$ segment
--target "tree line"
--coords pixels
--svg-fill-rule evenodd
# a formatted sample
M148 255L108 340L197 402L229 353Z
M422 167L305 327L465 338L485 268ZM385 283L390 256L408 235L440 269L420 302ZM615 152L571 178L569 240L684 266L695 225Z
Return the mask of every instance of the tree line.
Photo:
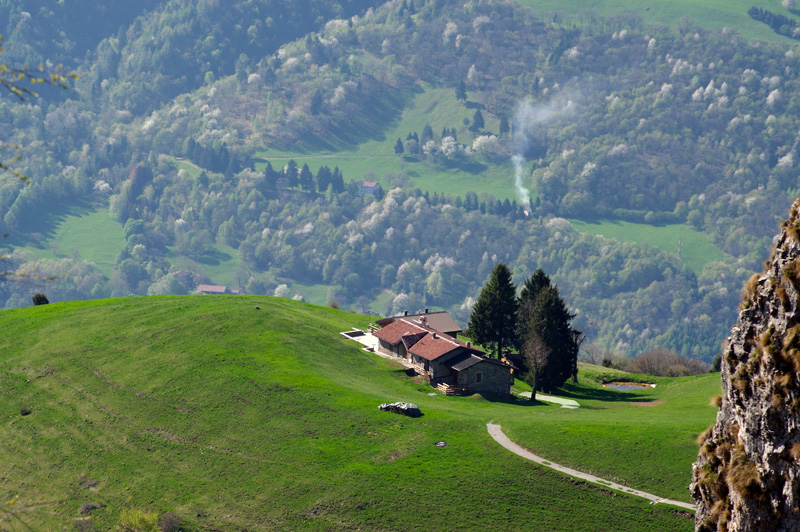
M496 357L504 356L507 348L516 348L522 353L525 366L524 378L532 387L531 400L535 400L537 391L551 392L560 387L570 378L577 379L577 363L579 348L584 336L570 324L575 315L569 311L557 288L541 268L536 270L524 283L518 297L512 279L512 273L504 263L498 263L494 268L487 283L481 291L470 316L467 333L476 343L492 348Z

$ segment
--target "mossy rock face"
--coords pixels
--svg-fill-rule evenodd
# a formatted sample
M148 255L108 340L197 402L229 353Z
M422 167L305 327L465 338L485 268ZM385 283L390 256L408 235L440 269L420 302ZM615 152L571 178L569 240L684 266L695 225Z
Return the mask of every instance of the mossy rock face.
M727 341L721 368L723 392L716 424L700 438L700 453L693 469L692 493L697 502L696 531L781 531L800 530L800 469L795 456L800 454L800 393L797 371L800 367L800 291L798 285L800 258L800 199L793 205L789 219L784 223L775 248L762 273L751 278L745 287L739 319Z

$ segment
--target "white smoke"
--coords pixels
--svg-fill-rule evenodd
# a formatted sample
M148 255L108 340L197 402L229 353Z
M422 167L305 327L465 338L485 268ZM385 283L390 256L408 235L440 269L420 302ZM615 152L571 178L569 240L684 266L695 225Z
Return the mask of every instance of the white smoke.
M530 209L530 190L524 184L525 171L524 166L526 162L525 155L531 145L533 133L540 127L544 127L549 122L574 110L574 105L572 100L562 94L553 98L546 103L534 103L528 100L521 102L518 106L514 116L513 124L512 143L513 155L511 160L515 173L515 186L518 202L526 209Z

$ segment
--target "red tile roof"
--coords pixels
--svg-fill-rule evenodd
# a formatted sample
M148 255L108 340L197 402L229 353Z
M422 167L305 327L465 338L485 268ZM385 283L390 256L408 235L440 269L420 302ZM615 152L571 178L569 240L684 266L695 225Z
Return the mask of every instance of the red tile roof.
M428 360L433 360L458 349L462 348L478 354L483 354L483 351L470 346L448 335L430 329L430 333L415 344L408 352Z
M393 345L403 342L410 353L421 357L427 360L432 360L458 349L463 348L474 354L483 356L484 352L444 333L431 328L422 326L418 321L406 318L402 318L373 333L376 337Z
M211 294L222 294L226 293L227 287L223 286L200 284L197 288L197 292Z
M374 333L374 336L391 344L398 344L404 336L428 332L423 328L421 326L405 320L399 320L380 329Z

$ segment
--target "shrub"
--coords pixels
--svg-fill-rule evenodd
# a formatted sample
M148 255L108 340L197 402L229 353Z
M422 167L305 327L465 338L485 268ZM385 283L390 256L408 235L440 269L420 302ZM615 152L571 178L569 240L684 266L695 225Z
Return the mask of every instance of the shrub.
M159 527L162 532L177 532L180 528L182 520L178 516L171 512L165 512L159 520Z
M120 518L117 530L121 532L160 532L158 525L158 514L154 512L149 512L139 509L126 509L121 512Z
M32 301L34 306L45 305L49 304L49 301L45 294L37 292L32 297Z

